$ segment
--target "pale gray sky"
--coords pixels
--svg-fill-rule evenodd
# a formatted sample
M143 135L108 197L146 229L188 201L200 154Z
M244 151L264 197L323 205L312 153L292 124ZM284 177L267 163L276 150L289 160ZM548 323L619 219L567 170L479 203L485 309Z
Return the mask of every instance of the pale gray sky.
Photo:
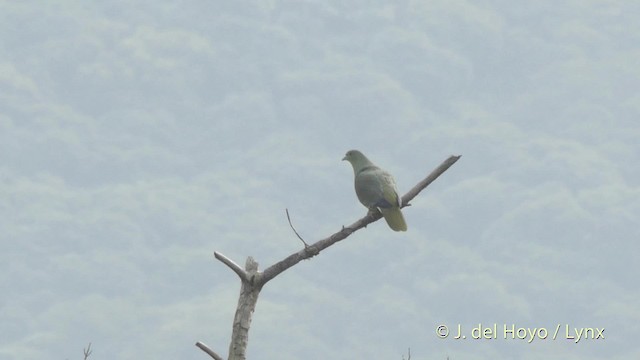
M404 211L410 231L395 234L381 221L279 276L262 291L250 333L248 359L400 359L411 346L413 359L630 359L640 357L640 290L638 253L640 234L640 22L640 3L625 1L331 1L125 1L94 2L70 1L4 1L0 10L0 359L80 359L86 343L93 342L93 359L203 359L207 356L192 345L200 340L226 356L239 285L236 275L212 258L216 250L241 263L252 254L263 268L301 248L283 213L287 207L299 232L309 241L319 240L366 213L354 195L350 165L340 160L346 151L356 147L394 175L403 194L452 153L464 156ZM437 338L435 331L440 324L469 331L479 324L547 329L549 339L458 340ZM550 339L556 326L605 328L605 340Z

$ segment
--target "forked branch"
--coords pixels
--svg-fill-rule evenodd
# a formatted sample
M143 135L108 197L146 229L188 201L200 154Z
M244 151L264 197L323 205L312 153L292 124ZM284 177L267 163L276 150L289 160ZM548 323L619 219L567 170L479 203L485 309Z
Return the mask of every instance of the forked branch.
M260 290L267 282L304 259L311 258L330 246L346 238L356 231L365 227L369 224L378 220L383 216L378 212L368 212L365 216L348 226L344 226L337 232L310 245L303 240L291 224L289 215L287 210L287 218L290 225L298 237L305 244L304 248L292 254L267 268L262 272L258 271L258 264L249 256L244 269L218 251L214 253L216 258L235 272L241 278L241 290L233 326L233 330L229 353L229 360L244 360L246 348L248 341L248 332L251 321L251 316L255 308ZM405 194L402 198L402 207L409 206L411 200L456 162L461 156L450 156L426 177ZM221 360L222 358L201 342L197 342L196 345L215 360Z

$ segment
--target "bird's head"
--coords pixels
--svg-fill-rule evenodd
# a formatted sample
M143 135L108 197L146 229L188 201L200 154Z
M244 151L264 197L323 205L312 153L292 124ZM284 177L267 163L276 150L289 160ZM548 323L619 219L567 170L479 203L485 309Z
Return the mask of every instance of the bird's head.
M355 172L359 171L362 168L368 166L372 164L364 154L357 150L349 150L345 155L342 160L348 161L353 167Z
M351 163L352 163L358 159L364 158L364 156L360 151L356 150L349 150L342 159L344 161L348 161Z

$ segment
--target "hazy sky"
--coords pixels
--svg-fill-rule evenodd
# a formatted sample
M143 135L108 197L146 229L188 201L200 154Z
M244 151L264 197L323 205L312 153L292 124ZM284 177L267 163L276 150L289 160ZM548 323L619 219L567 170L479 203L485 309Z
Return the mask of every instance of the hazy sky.
M401 359L410 346L413 359L631 359L640 357L640 263L637 258L640 248L640 3L629 1L506 1L502 0L348 1L68 1L3 1L0 8L0 360L82 359L82 348L93 342L93 359L206 359L193 343L202 341L226 357L239 287L238 277L212 256L218 250L240 264L251 254L263 269L302 247L286 221L285 207L301 235L311 242L329 235L367 213L355 197L351 165L340 161L346 151L356 147L394 175L403 194L452 153L463 157L404 210L410 231L396 234L380 221L276 278L263 289L251 326L248 359ZM504 339L504 325L548 331L547 339ZM603 329L605 339L566 340L565 327ZM498 327L497 339L471 339L472 327ZM441 323L451 328L449 338L439 339L435 330ZM453 339L459 324L468 339Z

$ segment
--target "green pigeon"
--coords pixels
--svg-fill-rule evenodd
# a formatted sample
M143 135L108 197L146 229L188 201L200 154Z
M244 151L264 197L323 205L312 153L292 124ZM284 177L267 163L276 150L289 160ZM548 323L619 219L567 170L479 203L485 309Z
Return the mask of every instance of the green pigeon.
M360 202L366 207L370 209L379 209L390 228L395 231L407 231L407 226L400 208L401 204L401 199L398 194L395 182L391 174L373 164L364 154L357 150L349 150L342 160L346 160L351 163L354 171L355 181L355 191Z

